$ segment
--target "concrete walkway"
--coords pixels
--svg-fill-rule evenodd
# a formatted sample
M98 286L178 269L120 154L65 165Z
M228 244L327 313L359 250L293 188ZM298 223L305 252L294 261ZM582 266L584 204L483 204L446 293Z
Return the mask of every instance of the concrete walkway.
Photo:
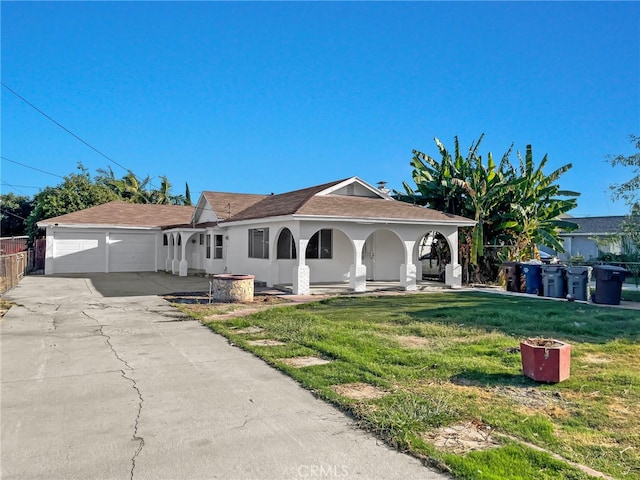
M0 322L1 371L1 475L3 479L239 479L330 478L439 479L448 478L423 466L419 460L392 450L354 426L351 419L303 389L292 380L193 321L186 320L157 295L179 291L207 291L209 280L197 277L183 278L161 274L98 274L89 276L27 277L7 297L17 303Z

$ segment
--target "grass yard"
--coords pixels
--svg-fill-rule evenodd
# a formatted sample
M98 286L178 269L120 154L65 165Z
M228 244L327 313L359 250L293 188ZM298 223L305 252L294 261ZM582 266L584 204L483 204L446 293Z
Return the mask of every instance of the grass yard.
M204 321L209 327L283 371L322 398L350 413L360 425L400 450L408 451L460 479L584 479L592 477L577 466L586 466L614 478L640 479L640 312L524 297L470 292L445 292L413 295L339 297L312 304L271 308L248 316L218 321ZM522 376L518 342L525 337L552 337L572 344L571 378L558 384L539 384ZM309 356L331 361L326 364L300 367ZM212 318L202 307L194 316Z

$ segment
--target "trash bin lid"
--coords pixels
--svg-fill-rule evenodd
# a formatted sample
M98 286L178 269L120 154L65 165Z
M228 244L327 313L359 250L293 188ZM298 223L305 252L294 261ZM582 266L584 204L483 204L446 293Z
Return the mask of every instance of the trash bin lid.
M570 275L584 275L588 273L591 269L591 267L585 266L574 266L572 267L567 267L567 274Z
M555 264L557 265L544 265L540 268L542 268L542 272L544 273L551 272L549 273L557 272L565 269L563 265L559 265Z
M614 272L627 273L629 272L625 269L621 267L613 265L597 265L593 267L597 270L602 270L610 272Z
M539 273L541 269L541 265L535 264L522 264L521 268L523 272L527 273L530 272L534 273Z

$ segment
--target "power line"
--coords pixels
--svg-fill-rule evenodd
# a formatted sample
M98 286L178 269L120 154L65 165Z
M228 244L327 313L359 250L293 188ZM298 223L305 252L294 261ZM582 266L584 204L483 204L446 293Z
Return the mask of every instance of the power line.
M3 180L2 179L2 184L11 187L17 187L17 186L9 184ZM28 197L25 193L20 190L16 188L16 191L21 194Z
M2 82L0 84L19 99L42 115L56 125L90 148L100 155L119 167L128 172L131 171L102 152L74 133L57 121L37 107L15 91Z
M18 165L43 173L56 177L64 179L64 177L35 167L15 161L4 156L0 157L3 160L5 160Z
M24 221L28 220L27 219L21 216L5 210L1 210L0 208L0 214L4 214L13 216L14 217L18 218Z

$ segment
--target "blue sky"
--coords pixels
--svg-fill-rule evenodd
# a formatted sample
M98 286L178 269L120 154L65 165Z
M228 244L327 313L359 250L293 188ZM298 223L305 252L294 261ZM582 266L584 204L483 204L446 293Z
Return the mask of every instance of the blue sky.
M634 152L627 135L640 133L640 3L636 2L469 2L349 3L119 2L2 2L2 82L112 159L141 176L167 175L179 194L187 181L194 199L203 190L261 193L278 193L355 175L373 184L384 179L390 188L400 189L403 181L411 182L412 148L437 156L434 136L452 149L455 135L465 147L485 132L481 152L500 157L512 143L521 152L531 143L536 161L549 155L548 173L567 162L575 165L560 181L562 188L583 192L574 216L626 214L625 204L611 201L606 186L630 178L631 171L605 163L605 155ZM109 162L2 88L2 156L61 176L72 172L80 161L93 172ZM30 195L61 180L2 159L2 193L13 191ZM118 177L126 172L111 163Z

